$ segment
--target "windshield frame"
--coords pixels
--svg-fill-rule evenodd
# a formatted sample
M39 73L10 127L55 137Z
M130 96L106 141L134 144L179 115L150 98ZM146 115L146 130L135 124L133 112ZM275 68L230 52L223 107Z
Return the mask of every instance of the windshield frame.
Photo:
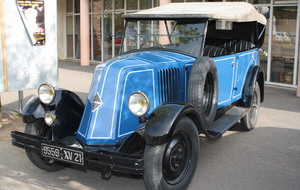
M145 51L151 51L155 50L164 51L171 51L179 53L188 55L196 58L202 56L202 51L203 49L206 36L207 27L208 23L208 19L187 19L161 18L157 19L149 18L144 18L140 19L126 19L125 27L122 40L120 51L120 55L134 52ZM171 37L175 36L172 34L177 26L180 25L186 24L187 25L194 25L198 24L202 25L200 29L196 31L201 33L197 35L199 39L193 44L198 46L196 52L192 53L188 51L182 50L178 48L170 48L170 46L164 47L165 46L159 47L150 47L144 48L139 47L139 45L134 49L126 50L125 43L126 45L126 38L128 37L127 33L126 33L128 29L128 25L133 22L138 22L139 21L143 22L148 21L162 21L164 24L167 35L166 37L168 38L170 42L172 42ZM148 35L153 37L158 36L159 37L163 35L153 33ZM171 27L173 28L170 28L170 24L166 24L170 21L174 23L176 23ZM136 37L140 37L138 32L140 32L138 28L136 33ZM190 38L194 36L183 36L186 38L190 37ZM189 45L190 44L187 44L187 49ZM175 45L173 44L167 44L170 45Z

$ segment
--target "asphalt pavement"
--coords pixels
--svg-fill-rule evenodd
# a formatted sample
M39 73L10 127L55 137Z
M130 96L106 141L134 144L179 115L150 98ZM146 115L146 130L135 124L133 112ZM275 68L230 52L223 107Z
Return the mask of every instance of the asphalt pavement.
M250 132L241 132L237 127L225 133L220 140L212 142L204 138L201 138L200 155L195 175L189 187L190 190L202 189L213 190L252 190L256 189L271 190L280 190L284 189L293 190L298 190L300 185L300 98L296 98L296 89L283 88L271 86L266 86L265 91L265 100L261 107L259 120L255 129ZM0 190L21 189L19 190L50 189L68 189L73 190L80 189L107 189L124 190L145 189L142 178L130 176L114 174L109 180L103 180L99 172L89 171L85 172L77 170L71 167L54 173L48 173L37 168L28 160L23 149L12 146L10 142L10 131L15 130L24 131L24 125L15 110L19 110L18 103L18 92L1 93L1 101L4 114L4 125L0 130ZM59 87L76 92L82 99L86 98L90 85L95 65L84 67L79 66L79 62L59 61ZM32 95L36 93L36 89L24 91L24 104Z

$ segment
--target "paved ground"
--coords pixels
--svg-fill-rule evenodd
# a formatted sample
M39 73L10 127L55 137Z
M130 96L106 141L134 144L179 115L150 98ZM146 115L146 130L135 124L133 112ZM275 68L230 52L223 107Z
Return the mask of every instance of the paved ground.
M268 86L266 89L265 101L262 106L259 120L256 129L250 132L242 132L238 131L238 127L234 130L226 132L219 141L211 142L201 137L201 146L200 157L195 175L189 187L190 190L202 189L215 190L223 189L226 190L234 190L238 189L249 190L257 189L270 190L280 190L285 189L294 190L298 190L300 186L300 110L300 99L295 97L296 91L292 89L288 89ZM9 111L14 110L18 108L17 99L17 92L12 93L1 93L1 99L4 111L6 115L7 123L0 131L0 190L21 189L26 189L30 190L39 189L99 189L104 190L108 189L123 190L145 189L142 178L133 178L130 176L123 176L113 175L109 181L101 179L100 173L92 171L84 172L68 168L59 172L49 173L40 170L31 164L25 154L24 150L14 147L10 143L10 139L9 134L11 130L25 130L20 118L11 113L9 118L8 116ZM84 99L87 95L94 67L95 66L83 67L78 66L78 63L67 63L61 62L59 68L59 86L76 92ZM30 95L35 93L35 90L26 90L24 94L26 101Z

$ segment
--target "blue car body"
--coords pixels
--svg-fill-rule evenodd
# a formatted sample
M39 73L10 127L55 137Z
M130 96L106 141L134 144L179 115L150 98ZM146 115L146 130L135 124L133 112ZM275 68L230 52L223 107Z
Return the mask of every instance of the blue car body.
M158 106L166 102L187 102L187 89L190 70L196 60L194 57L167 51L144 51L128 54L116 58L96 67L81 123L76 136L87 145L117 145L139 128L140 124L138 118L129 111L128 106L128 98L134 92L141 91L148 95L151 105L148 115ZM229 105L242 98L242 92L249 69L258 64L258 49L253 49L248 51L230 55L214 58L218 72L218 90L219 94L218 99L218 109ZM97 94L104 103L95 110L92 110L92 101ZM166 80L171 84L165 84ZM172 78L171 80L167 80L167 77Z

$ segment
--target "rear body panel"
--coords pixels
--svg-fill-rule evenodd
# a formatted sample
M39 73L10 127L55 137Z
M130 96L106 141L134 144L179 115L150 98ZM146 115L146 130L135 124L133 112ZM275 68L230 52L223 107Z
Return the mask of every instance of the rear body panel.
M235 54L231 55L213 58L217 67L218 75L219 88L218 89L218 108L221 108L230 104L242 98L242 93L246 79L247 74L250 68L255 65L258 65L259 61L258 49L254 49L248 51Z

